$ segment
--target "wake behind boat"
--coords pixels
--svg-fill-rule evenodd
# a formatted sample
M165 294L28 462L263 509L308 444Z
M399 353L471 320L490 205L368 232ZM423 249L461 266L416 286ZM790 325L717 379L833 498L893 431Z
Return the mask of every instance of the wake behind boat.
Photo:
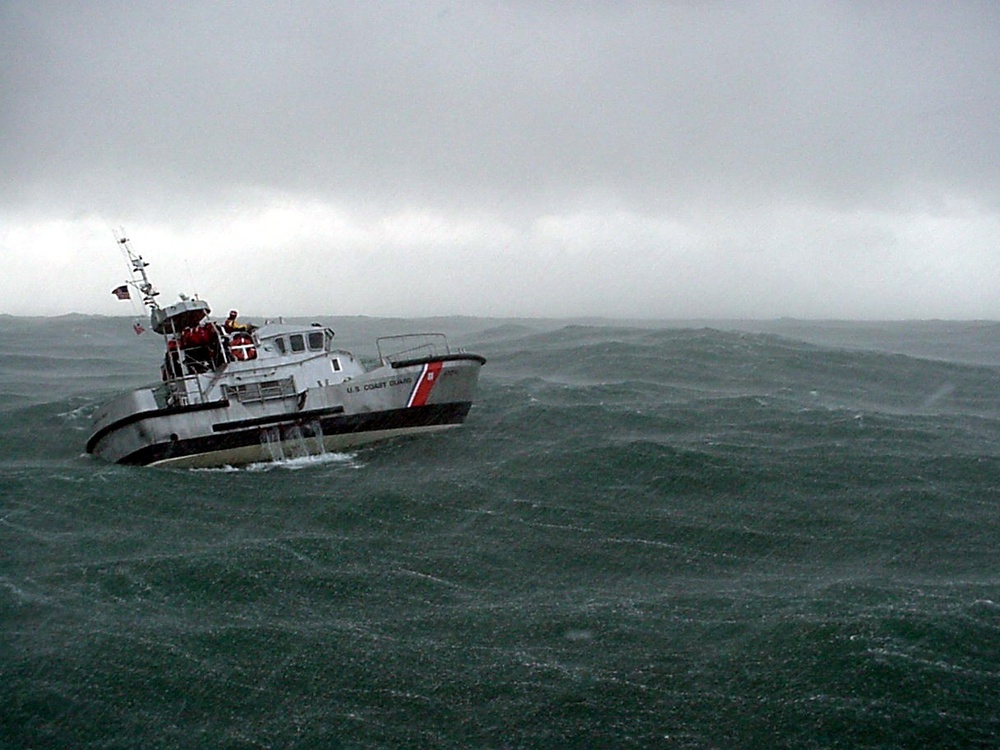
M203 300L186 298L162 309L145 271L148 265L120 238L134 274L131 284L150 311L150 328L164 337L165 351L160 384L124 393L98 410L86 452L122 464L182 467L234 466L298 455L344 450L387 438L438 431L462 425L470 410L484 356L452 351L445 336L436 332L377 338L378 363L370 368L363 365L353 354L336 346L334 331L321 326L268 323L258 328L239 324L234 311L223 325L211 321L209 305ZM121 297L129 297L129 284L114 290Z

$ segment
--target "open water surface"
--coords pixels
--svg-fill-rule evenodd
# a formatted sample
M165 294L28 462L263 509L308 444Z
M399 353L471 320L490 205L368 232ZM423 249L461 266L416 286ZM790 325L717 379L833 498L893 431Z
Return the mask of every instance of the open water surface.
M0 319L0 747L147 748L990 748L1000 746L1000 325L987 323L683 325L573 325L557 322L434 320L457 344L488 357L477 403L461 430L337 454L239 470L185 471L119 467L82 455L91 415L104 398L155 378L160 346L150 334L136 339L124 318ZM334 320L345 347L370 357L374 336L426 327L429 321Z

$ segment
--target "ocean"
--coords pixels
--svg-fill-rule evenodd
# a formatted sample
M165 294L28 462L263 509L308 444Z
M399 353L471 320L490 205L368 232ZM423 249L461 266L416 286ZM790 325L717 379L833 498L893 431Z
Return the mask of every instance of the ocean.
M487 357L476 403L462 429L341 453L228 470L170 470L113 466L83 454L92 414L113 393L155 380L162 349L154 335L134 336L129 319L75 316L35 319L0 316L0 748L992 748L1000 746L1000 324L985 322L833 323L795 321L678 323L529 320L324 318L348 349L374 357L374 336L428 328L448 332L453 344Z

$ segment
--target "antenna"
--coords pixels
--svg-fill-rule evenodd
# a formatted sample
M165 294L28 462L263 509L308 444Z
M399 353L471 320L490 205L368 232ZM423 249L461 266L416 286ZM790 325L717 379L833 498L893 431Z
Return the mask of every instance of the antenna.
M189 262L186 257L184 261L189 283L190 283L194 298L198 300L199 296L193 273L192 274Z

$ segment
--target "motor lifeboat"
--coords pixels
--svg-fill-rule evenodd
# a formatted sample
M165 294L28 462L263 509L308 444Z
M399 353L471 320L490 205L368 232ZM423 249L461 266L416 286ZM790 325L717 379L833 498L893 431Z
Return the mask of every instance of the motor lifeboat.
M214 322L207 301L183 297L168 307L159 306L143 260L122 240L134 271L132 283L149 309L151 330L164 338L164 356L159 383L119 395L97 411L86 452L120 464L187 468L236 466L297 456L347 450L380 440L441 431L461 426L471 410L484 357L453 349L442 333L417 333L376 339L377 361L368 367L350 352L339 347L333 330L318 325L274 323L236 329Z

